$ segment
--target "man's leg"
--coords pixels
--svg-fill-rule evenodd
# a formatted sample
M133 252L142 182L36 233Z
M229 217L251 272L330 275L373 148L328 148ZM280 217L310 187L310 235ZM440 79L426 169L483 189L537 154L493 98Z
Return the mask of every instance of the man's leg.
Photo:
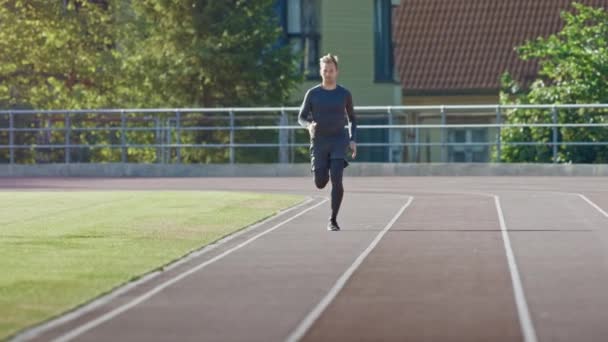
M338 214L343 197L344 190L343 185L343 181L344 159L331 159L330 165L331 183L332 181L331 204L332 209L331 218L331 223L336 223L337 216Z
M325 165L316 165L314 171L314 180L315 186L319 189L323 189L329 181L329 168Z
M322 189L326 186L329 181L329 171L330 165L328 146L323 140L319 140L311 144L311 161L314 181L315 185L318 189Z

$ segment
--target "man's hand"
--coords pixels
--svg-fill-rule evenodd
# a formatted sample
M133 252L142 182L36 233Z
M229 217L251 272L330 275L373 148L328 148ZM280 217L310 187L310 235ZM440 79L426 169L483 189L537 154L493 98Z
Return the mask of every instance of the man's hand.
M309 132L311 138L313 138L315 136L315 132L317 123L314 121L312 121L308 126L307 128Z
M355 141L350 141L350 146L349 144L350 149L352 152L352 158L355 159L357 153L357 149Z

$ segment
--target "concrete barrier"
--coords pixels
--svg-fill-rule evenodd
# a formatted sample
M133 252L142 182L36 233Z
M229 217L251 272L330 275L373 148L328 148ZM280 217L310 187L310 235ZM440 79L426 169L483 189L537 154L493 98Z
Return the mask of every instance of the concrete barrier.
M0 165L0 177L288 177L310 176L310 163L292 164L157 164L101 163L74 164ZM345 171L346 176L608 176L608 164L542 164L450 163L408 164L391 163L352 163Z

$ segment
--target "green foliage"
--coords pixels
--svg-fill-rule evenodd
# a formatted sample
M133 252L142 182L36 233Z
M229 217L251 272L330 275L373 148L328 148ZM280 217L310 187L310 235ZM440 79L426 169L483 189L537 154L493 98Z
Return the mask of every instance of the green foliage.
M243 0L219 1L203 0L187 1L141 0L132 2L133 17L127 24L129 35L123 38L127 57L123 66L124 72L132 78L121 86L121 92L131 95L134 86L137 91L137 106L156 107L174 107L193 106L197 107L279 105L283 103L300 80L297 74L289 48L275 46L281 32L272 8L274 0L247 1Z
M71 0L59 1L37 0L26 1L0 0L0 91L0 108L72 109L117 107L132 108L271 106L284 104L301 79L289 47L277 46L281 31L273 8L274 0L178 0ZM69 142L91 145L121 144L121 131L74 131ZM225 162L228 157L227 149L210 149L192 148L183 150L182 160L186 162ZM72 161L121 161L120 148L106 149L92 148L72 152ZM230 135L225 131L187 131L179 139L185 144L227 143ZM64 149L40 151L34 147L30 150L18 150L16 156L18 162L27 163L64 160ZM120 124L120 117L111 118L98 115L72 116L71 126L75 128L112 127ZM16 116L15 125L22 128L64 127L64 120L51 120L47 115ZM41 132L21 133L16 143L34 144L38 142L64 144L64 132ZM151 132L129 131L124 135L128 144L156 144L166 137ZM165 125L172 114L152 114L145 121L140 115L128 114L127 127L159 124ZM155 149L128 148L128 160L132 162L158 162L159 152ZM213 122L203 115L193 114L185 118L190 126L226 125L226 122ZM8 151L0 150L0 160L7 161ZM0 116L2 126L7 127L8 116ZM0 141L8 141L7 133L1 132ZM268 133L275 142L276 133ZM175 158L175 149L170 156Z
M602 8L595 8L573 3L574 12L563 12L562 17L565 23L561 31L546 38L538 38L517 48L520 57L525 60L537 60L540 66L539 77L530 85L529 89L525 89L506 73L502 78L501 104L565 104L608 103L608 13ZM608 162L608 149L604 146L559 145L556 162L591 163L599 163ZM502 149L501 160L511 162L549 162L553 160L552 145L505 145ZM553 138L553 130L549 128L508 128L501 131L502 142L539 142L550 143ZM557 129L558 142L608 142L608 130L600 128L575 128L567 127ZM556 123L606 123L607 111L597 109L561 109L556 111ZM553 123L553 113L549 110L516 110L507 115L507 123Z
M85 1L67 1L66 6L60 1L34 0L26 1L0 0L0 82L0 106L5 107L30 107L43 109L58 108L93 108L111 105L111 95L119 62L115 47L116 41L116 22L113 16L114 7L111 2L107 6Z

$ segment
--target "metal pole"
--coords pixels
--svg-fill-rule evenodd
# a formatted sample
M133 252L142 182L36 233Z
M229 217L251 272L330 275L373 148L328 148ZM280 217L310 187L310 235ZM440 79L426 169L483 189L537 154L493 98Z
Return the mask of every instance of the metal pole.
M289 150L290 152L290 157L289 155L290 160L289 161L290 163L294 163L295 157L295 146L291 145ZM295 144L295 130L289 130L289 141L291 144Z
M156 148L156 162L158 163L162 163L161 148L162 139L160 129L160 121L158 114L154 117L155 123L155 143L157 147Z
M387 149L388 155L387 161L390 163L392 162L393 149L392 142L392 129L389 127L394 124L393 123L393 116L391 108L389 107L387 111L388 117L388 122L389 126L388 130L388 139L387 139L389 144Z
M233 110L230 110L229 114L230 116L230 133L229 137L230 141L228 142L230 143L229 158L230 164L234 164L235 162L234 147L234 123L235 119Z
M10 164L14 164L15 163L14 138L14 114L11 112L9 112L9 154Z
M553 150L553 163L557 163L557 146L558 134L558 130L557 126L554 126L553 127L553 137L552 141L553 145L552 144ZM556 106L552 107L552 120L554 125L558 122Z
M447 159L446 147L445 142L446 144L447 128L445 127L446 123L446 116L445 107L441 105L441 126L442 124L441 133L441 161L445 163Z
M415 138L414 153L415 151L414 160L417 163L421 162L420 161L420 130L418 126L416 126L415 129ZM414 121L417 125L418 123L418 115L414 113Z
M176 141L177 145L176 154L176 161L179 165L181 162L181 115L180 111L176 111Z
M288 163L288 142L289 144L288 138L289 138L287 129L279 129L278 141L279 145L279 163ZM284 110L282 110L280 115L279 122L279 126L283 127L288 125L288 119L286 114Z
M71 141L70 143L71 137L70 139L71 131L71 124L70 115L67 111L65 114L65 163L68 164L70 163L70 149Z
M126 136L126 120L125 111L121 109L121 160L122 164L127 162L127 157Z
M497 147L497 162L501 163L501 143L502 145L501 136L501 126L498 126L497 131L496 137ZM502 124L502 121L501 108L499 104L496 108L496 123L500 125Z
M165 126L163 130L165 146L163 148L163 163L170 163L171 157L171 148L170 146L172 142L172 127L171 123L172 119L168 118L165 122Z

